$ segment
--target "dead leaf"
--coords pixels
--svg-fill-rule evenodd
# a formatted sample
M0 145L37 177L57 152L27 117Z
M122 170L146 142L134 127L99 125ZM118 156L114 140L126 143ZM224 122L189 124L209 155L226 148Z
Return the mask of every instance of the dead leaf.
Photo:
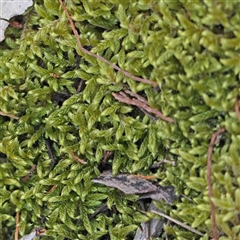
M146 240L152 238L159 237L162 231L163 225L165 221L165 219L155 218L153 220L152 218L149 222L141 223L141 227L138 228L136 234L134 238L134 240ZM150 207L149 205L148 211L155 210L156 208L153 202L151 202Z
M151 192L157 190L157 187L150 182L144 179L137 177L134 175L124 174L120 174L113 176L112 175L111 171L105 171L97 178L92 180L92 182L97 183L99 183L107 186L116 188L120 190L126 194L139 194Z
M98 177L92 180L92 182L102 184L111 187L116 188L120 190L126 194L141 194L141 198L151 198L154 200L162 200L162 199L171 204L173 203L173 202L176 198L173 187L166 187L156 186L152 183L146 179L140 178L136 175L124 174L120 174L113 176L112 175L111 171L105 171Z
M147 193L140 196L140 199L150 198L157 201L163 200L170 204L171 204L176 200L177 196L176 196L174 187L168 186L158 186L156 191Z

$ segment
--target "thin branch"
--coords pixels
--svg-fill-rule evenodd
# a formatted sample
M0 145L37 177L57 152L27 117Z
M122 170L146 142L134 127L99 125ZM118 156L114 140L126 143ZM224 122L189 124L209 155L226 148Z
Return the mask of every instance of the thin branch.
M186 199L191 202L193 202L193 200L185 195L184 194L180 194L180 196L184 197Z
M234 107L235 111L238 118L240 119L240 113L239 108L238 99L237 96L235 102Z
M74 153L70 153L74 159L82 164L85 164L83 165L87 164L87 162L81 159L74 155Z
M189 226L169 216L159 211L153 210L149 211L152 212L161 216L171 221L184 228L192 232L201 236L204 236L204 234Z
M19 226L19 212L16 212L16 226L14 240L18 240Z
M58 185L53 185L47 192L48 194L52 192L56 187Z
M9 20L4 18L0 17L0 21L1 20L5 21L10 22Z
M215 217L214 204L212 200L213 194L212 190L211 177L211 170L212 158L213 146L218 142L220 134L225 131L225 128L222 128L220 129L212 135L210 143L208 150L207 165L207 178L209 197L210 201L211 217L213 229L213 236L214 240L217 240L218 238L218 233L217 228L216 221Z
M143 97L137 94L132 92L133 91L127 90L125 90L126 93L133 97L134 97L140 101L146 104L148 104L147 98L146 100L144 97Z
M89 218L90 220L94 218L94 217L100 213L104 212L104 211L108 210L107 203L102 204L99 208L97 208L95 212L89 216Z
M18 119L20 118L14 115L10 114L0 111L0 115L5 116L7 116L14 119Z
M140 109L141 111L148 116L151 120L155 122L156 120L157 122L158 118L152 115L145 110L141 108Z
M130 105L134 105L147 111L147 112L155 114L156 116L165 121L170 123L174 123L174 121L173 119L169 117L165 117L161 112L156 109L152 108L146 104L146 103L141 100L141 101L137 99L132 99L127 96L124 92L120 91L119 93L112 93L115 99L119 101Z
M62 0L59 0L59 1L61 5L64 10L69 22L70 22L71 27L77 41L77 44L79 48L82 52L99 60L109 65L116 70L120 72L126 76L136 81L146 83L155 86L157 86L157 83L152 81L148 79L137 77L130 73L122 69L116 65L102 57L85 49L82 45L80 41L80 38L74 24L72 19L67 9L63 3Z
M29 171L27 175L21 178L21 181L25 181L29 179L36 168L37 165L34 164Z
M83 85L83 80L80 80L76 93L80 93L81 90Z

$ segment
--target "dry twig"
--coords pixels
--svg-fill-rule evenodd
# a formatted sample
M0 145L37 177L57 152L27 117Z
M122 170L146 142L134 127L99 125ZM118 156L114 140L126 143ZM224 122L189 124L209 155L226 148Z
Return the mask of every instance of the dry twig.
M69 21L73 32L77 41L77 44L79 48L82 52L99 60L107 64L116 70L120 72L126 76L136 81L146 83L155 86L157 86L157 83L152 81L148 79L137 77L130 73L122 69L116 65L102 57L85 49L82 45L80 41L80 38L77 31L72 19L67 9L63 3L62 0L59 0L60 3L65 12L67 17Z
M94 217L100 213L101 213L105 211L109 209L108 208L107 203L102 204L99 208L96 209L94 213L89 216L89 218L90 220L94 218Z
M238 99L237 96L235 102L234 107L235 111L238 118L240 119L240 113L239 108Z
M204 236L204 234L189 226L169 216L159 211L153 210L149 211L152 212L161 216L171 221L184 228L192 232L201 236Z
M125 90L125 93L129 94L130 96L134 97L140 101L146 104L148 104L147 98L146 100L144 97L143 97L137 94L132 92L133 91L127 90Z
M11 118L19 120L18 119L20 118L14 115L10 114L0 111L0 115L5 116L7 116Z
M37 165L34 164L31 168L26 176L21 178L21 181L25 181L29 179L31 176L33 172L36 168Z
M47 192L48 194L52 192L56 187L58 185L53 185Z
M113 97L120 102L122 102L130 105L134 105L138 107L147 111L147 112L155 114L156 116L165 121L170 123L174 123L173 119L169 117L165 117L161 112L156 109L152 108L147 104L147 100L140 96L131 92L131 95L135 97L137 97L132 99L127 96L123 91L118 92L120 93L112 93ZM129 95L130 95L130 91L126 91Z
M74 159L82 164L86 164L88 163L83 160L74 155L74 153L70 153Z
M83 81L82 79L79 83L76 93L80 93L83 85Z
M211 217L213 229L213 236L214 240L216 240L218 239L218 235L216 221L215 217L214 204L212 200L213 195L212 191L211 176L211 170L212 158L213 146L218 142L219 138L218 138L221 133L225 131L225 128L222 128L220 129L212 135L210 143L208 150L207 165L207 178L209 195L210 201Z
M18 240L19 226L19 212L16 212L16 226L14 240Z

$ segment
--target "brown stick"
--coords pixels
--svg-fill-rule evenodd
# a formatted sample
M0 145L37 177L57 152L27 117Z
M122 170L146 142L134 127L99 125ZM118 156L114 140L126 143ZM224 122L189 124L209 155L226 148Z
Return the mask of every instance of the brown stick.
M56 185L53 185L47 192L47 193L51 193L56 187Z
M21 178L21 181L25 181L29 179L36 168L38 166L34 164L29 171L27 175Z
M5 116L7 116L14 119L18 119L20 118L14 115L10 114L0 111L0 115Z
M212 190L211 177L211 169L212 159L213 146L217 143L218 139L218 137L221 133L225 131L225 128L222 128L220 129L212 135L210 143L208 150L207 165L207 178L209 197L210 201L211 217L213 229L213 236L214 240L217 240L218 238L218 234L216 222L215 215L214 204L212 200L213 194Z
M240 119L240 114L238 102L238 98L236 97L235 103L234 106L235 111L238 118Z
M137 94L132 92L133 91L127 90L125 90L126 93L133 97L134 97L140 101L146 104L148 104L147 98L146 100L144 97L143 97Z
M19 212L16 212L16 227L15 231L14 240L18 240L19 226Z
M74 159L82 164L87 164L87 162L81 159L74 155L74 153L70 153Z
M122 69L116 65L102 57L85 49L81 44L79 36L72 19L67 9L63 3L62 0L59 0L60 3L65 12L67 17L69 21L73 32L77 41L78 46L80 50L88 55L98 59L103 62L104 62L109 65L116 70L120 72L126 76L136 81L145 83L150 84L154 86L157 86L157 83L147 79L134 76L134 75Z
M152 108L145 103L145 100L144 102L137 99L130 99L124 92L120 91L119 94L115 93L112 93L115 99L119 101L127 104L132 105L138 106L138 107L143 109L150 113L152 113L154 114L161 119L170 123L174 123L174 121L173 119L169 117L165 117L161 112L156 109Z
M80 93L81 90L83 85L83 81L82 79L79 83L76 93Z

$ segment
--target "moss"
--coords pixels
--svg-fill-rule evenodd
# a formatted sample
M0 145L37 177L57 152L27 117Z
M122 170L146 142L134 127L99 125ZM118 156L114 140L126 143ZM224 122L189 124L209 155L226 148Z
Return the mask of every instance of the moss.
M14 31L10 31L0 49L0 111L20 117L16 119L0 115L0 135L2 202L1 214L2 226L1 234L5 239L14 233L15 225L15 212L20 211L20 235L28 234L36 226L46 227L47 231L43 239L132 239L138 225L149 218L135 211L139 208L136 196L121 195L118 191L90 182L107 166L103 161L106 151L112 152L108 162L114 173L123 172L146 175L152 175L151 165L165 158L175 161L176 165L166 164L156 172L159 184L174 186L180 197L172 208L165 206L166 213L206 234L201 240L212 236L212 226L206 174L208 147L213 133L221 127L227 128L214 148L212 159L212 183L217 227L222 239L238 239L240 235L240 190L240 164L239 160L240 144L240 127L234 104L239 95L240 57L239 33L240 19L240 5L238 1L145 1L86 1L73 0L65 2L80 34L80 38L84 47L116 64L135 75L157 82L159 89L132 80L92 57L80 52L68 21L57 0L39 0L27 14L25 26L19 38L13 39ZM148 99L149 106L156 108L166 116L174 117L174 124L152 119L135 107L120 103L111 94L117 91L128 89ZM197 235L175 226L165 226L165 231L174 239L200 239ZM105 202L110 210L93 215ZM87 162L86 166L77 162L72 153ZM28 173L35 164L36 169Z

